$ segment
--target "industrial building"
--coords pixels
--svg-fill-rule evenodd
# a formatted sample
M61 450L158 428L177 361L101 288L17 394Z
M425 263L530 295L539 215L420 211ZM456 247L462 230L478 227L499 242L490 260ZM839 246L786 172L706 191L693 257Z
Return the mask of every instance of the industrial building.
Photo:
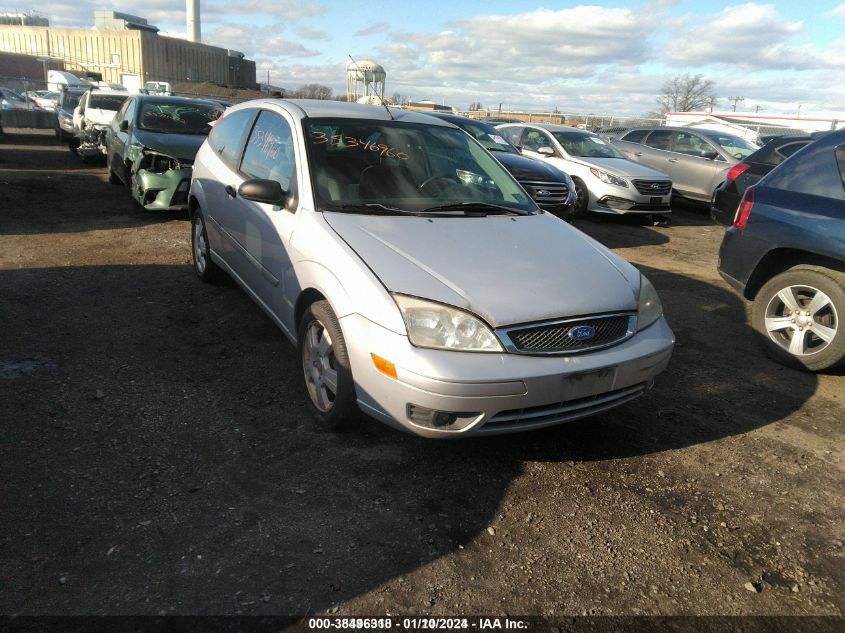
M212 82L238 88L256 88L255 62L247 59L240 52L204 44L198 41L190 41L158 35L157 28L142 18L112 11L96 11L94 29L60 29L43 26L0 24L0 52L15 53L62 62L66 70L75 74L93 76L105 81L122 84L131 91L137 91L148 81L189 82ZM191 33L199 34L198 19L197 26Z

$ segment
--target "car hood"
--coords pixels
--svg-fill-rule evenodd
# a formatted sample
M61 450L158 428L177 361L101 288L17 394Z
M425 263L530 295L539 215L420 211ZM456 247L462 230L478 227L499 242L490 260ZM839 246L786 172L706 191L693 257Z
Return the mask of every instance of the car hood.
M84 115L84 119L94 125L109 125L117 112L113 110L106 110L98 108L86 108Z
M571 316L636 309L640 273L632 266L575 228L546 214L520 217L504 216L443 218L363 215L326 212L324 216L331 227L358 255L390 291L442 302L477 314L493 327Z
M147 149L162 153L174 158L194 160L199 148L206 139L206 135L168 134L135 129L134 139Z
M634 162L627 159L608 158L575 159L588 166L595 166L618 175L629 178L656 179L664 179L669 180L670 178L666 173Z
M559 169L547 163L514 153L500 152L491 152L495 158L519 181L566 182L566 178Z

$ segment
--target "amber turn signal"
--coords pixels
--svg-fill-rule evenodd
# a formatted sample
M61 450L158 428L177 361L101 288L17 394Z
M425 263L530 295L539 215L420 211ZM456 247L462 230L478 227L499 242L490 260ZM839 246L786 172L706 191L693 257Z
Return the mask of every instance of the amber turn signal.
M395 365L391 362L376 355L371 353L371 357L377 370L391 378L397 379L397 375Z

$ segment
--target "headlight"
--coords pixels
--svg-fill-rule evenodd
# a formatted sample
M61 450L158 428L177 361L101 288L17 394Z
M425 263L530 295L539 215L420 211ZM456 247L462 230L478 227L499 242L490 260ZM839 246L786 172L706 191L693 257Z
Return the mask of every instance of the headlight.
M418 347L462 351L489 352L502 352L503 348L489 327L476 317L459 309L437 303L402 295L393 295L402 314L411 343Z
M591 173L605 183L627 188L629 184L625 180L611 173L594 168L590 168Z
M662 305L656 290L649 280L642 274L638 302L637 331L643 330L652 324L660 318L663 312Z

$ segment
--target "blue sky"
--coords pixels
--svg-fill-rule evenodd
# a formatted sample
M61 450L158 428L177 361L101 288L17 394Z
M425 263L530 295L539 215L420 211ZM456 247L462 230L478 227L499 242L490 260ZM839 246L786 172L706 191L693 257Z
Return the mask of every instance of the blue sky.
M306 83L322 83L343 94L348 56L377 60L387 70L386 93L419 99L431 99L465 109L474 100L492 108L546 110L558 108L564 113L639 115L655 108L660 88L667 79L682 73L701 74L715 82L716 109L729 109L728 96L744 96L739 108L774 114L814 114L845 117L845 0L821 0L736 3L720 1L628 0L578 3L543 0L514 3L495 0L429 0L424 2L369 0L205 0L202 5L203 42L239 50L257 61L259 78L290 89ZM185 34L183 0L123 0L111 3L98 0L57 1L46 11L53 26L91 26L94 8L110 8L143 16L170 35Z

